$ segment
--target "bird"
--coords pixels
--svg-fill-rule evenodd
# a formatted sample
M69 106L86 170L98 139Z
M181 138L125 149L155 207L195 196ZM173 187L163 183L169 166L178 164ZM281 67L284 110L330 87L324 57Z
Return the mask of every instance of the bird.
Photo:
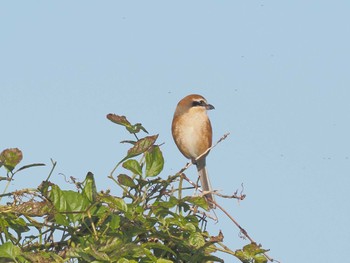
M193 164L197 165L198 174L203 192L208 204L209 208L215 208L213 192L206 166L206 158L209 152L208 150L212 145L212 128L211 123L207 114L207 110L215 109L213 105L209 104L203 96L196 94L192 94L185 97L179 101L175 110L172 122L172 136L179 150L186 158L191 160ZM200 155L201 157L197 160Z

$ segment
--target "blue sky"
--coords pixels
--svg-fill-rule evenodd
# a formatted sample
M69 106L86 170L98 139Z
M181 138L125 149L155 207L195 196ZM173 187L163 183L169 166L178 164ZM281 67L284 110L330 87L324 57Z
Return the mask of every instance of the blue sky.
M190 93L201 93L216 109L209 113L213 127L215 141L228 131L232 135L210 152L207 162L213 187L231 195L243 183L247 198L240 203L230 200L218 200L241 224L257 242L270 249L269 256L284 262L343 262L350 247L349 211L350 167L349 113L350 85L350 22L348 1L298 1L179 1L175 2L153 1L45 1L1 2L0 7L0 47L1 135L0 148L19 147L24 153L23 163L43 162L50 164L50 157L59 162L51 181L64 185L62 174L83 179L88 171L95 173L98 189L118 190L106 176L124 155L127 148L118 141L131 138L122 128L114 125L104 117L109 113L126 115L131 122L141 122L151 134L158 133L165 159L164 177L178 171L186 162L172 141L170 129L172 115L178 100ZM213 234L222 229L226 244L233 249L242 247L246 242L238 238L238 229L219 212L220 221L216 224L209 223L208 228ZM10 190L36 186L47 177L50 167L34 169L18 175ZM196 169L192 167L187 173L190 178L196 179ZM229 262L236 262L227 256L221 255Z

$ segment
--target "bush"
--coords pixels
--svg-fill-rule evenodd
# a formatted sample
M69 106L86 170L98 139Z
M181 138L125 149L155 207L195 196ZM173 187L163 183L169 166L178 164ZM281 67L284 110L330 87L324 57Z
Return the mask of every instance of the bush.
M204 228L208 206L204 198L200 196L184 196L183 189L185 175L181 172L163 179L158 176L163 168L164 161L160 146L156 144L157 135L147 136L140 139L136 136L142 131L147 133L146 129L140 124L131 125L125 117L111 114L106 117L113 122L124 126L137 140L123 142L131 145L125 157L116 166L108 177L122 189L123 193L120 197L112 195L109 191L97 191L93 174L89 172L83 182L72 181L76 185L77 191L65 190L49 181L56 164L52 161L53 166L48 178L35 189L25 189L13 192L7 192L8 186L17 173L34 166L43 166L39 163L23 166L15 171L22 158L20 149L5 149L0 156L0 164L8 174L0 179L7 182L4 192L0 197L0 201L4 196L12 198L11 202L0 206L0 262L155 262L161 263L172 262L224 262L215 255L215 251L223 251L245 262L268 262L263 250L253 242L234 252L224 245L222 232L212 237ZM128 170L129 174L113 175L119 166Z

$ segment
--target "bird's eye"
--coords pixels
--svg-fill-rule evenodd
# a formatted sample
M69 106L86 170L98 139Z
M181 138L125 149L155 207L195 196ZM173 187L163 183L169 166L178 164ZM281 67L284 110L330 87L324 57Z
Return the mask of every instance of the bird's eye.
M205 101L201 100L199 101L193 101L192 104L193 107L198 106L204 106L206 104Z

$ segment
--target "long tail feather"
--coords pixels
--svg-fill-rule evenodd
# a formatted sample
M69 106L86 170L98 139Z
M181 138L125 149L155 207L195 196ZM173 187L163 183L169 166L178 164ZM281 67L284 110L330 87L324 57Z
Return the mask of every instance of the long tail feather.
M206 194L205 197L210 200L215 201L214 196L211 192L212 192L213 191L208 174L206 167L206 161L204 157L203 159L199 160L198 159L197 166L198 172L201 183L201 187L204 192L209 192L211 193ZM210 208L215 208L215 205L209 201L208 202Z

